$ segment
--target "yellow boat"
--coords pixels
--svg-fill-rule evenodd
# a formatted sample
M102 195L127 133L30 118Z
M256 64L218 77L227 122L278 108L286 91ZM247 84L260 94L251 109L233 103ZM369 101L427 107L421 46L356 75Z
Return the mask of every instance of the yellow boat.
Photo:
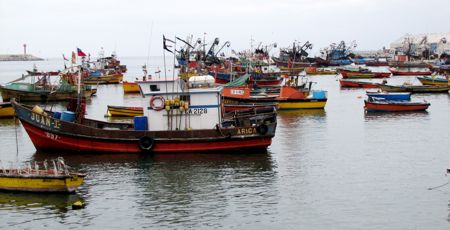
M58 158L57 161L53 161L54 169L45 169L46 165L46 160L44 164L44 169L40 169L35 162L34 170L29 164L28 168L16 169L0 169L0 190L35 192L75 192L78 187L83 183L85 174L69 172L67 167L63 162L62 158Z
M143 108L144 107L139 107L119 106L114 106L108 105L107 114L107 116L112 117L129 117L142 116L144 115Z
M107 84L119 84L123 79L123 74L121 73L117 73L115 74L106 75L100 76L93 76L87 77L83 79L83 83L87 85Z
M327 102L327 99L302 99L304 100L286 101L287 102L279 101L278 104L278 110L288 110L307 109L324 109L325 106Z
M15 114L15 112L10 102L5 102L7 103L0 103L0 118L2 118L13 117Z
M123 83L123 87L124 93L140 93L140 89L138 83L136 82L130 82L124 81Z
M450 85L450 83L448 79L434 76L421 76L416 78L424 85L438 85L445 86Z

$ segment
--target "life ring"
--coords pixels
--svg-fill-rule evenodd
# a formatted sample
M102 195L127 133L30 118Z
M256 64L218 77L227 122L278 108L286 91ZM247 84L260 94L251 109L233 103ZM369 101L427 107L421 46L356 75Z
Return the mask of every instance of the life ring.
M256 129L259 134L264 135L268 132L268 126L264 124L259 125Z
M144 136L139 139L139 146L141 150L146 151L150 151L152 148L154 144L154 139L150 137L146 136Z
M150 106L153 110L158 111L162 110L163 108L164 110L165 104L165 99L161 96L153 96L150 101ZM156 104L155 102L156 100Z

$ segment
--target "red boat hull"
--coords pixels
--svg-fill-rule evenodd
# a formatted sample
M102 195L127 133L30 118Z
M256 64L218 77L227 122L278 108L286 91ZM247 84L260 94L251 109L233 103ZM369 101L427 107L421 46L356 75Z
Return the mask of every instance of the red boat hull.
M116 153L142 153L137 140L135 141L125 140L120 142L116 140L112 141L93 138L83 138L62 134L55 134L38 128L22 120L23 125L34 145L36 149L41 150L54 151L59 150L77 152L93 152ZM224 139L220 141L216 140L212 141L178 141L158 141L154 146L152 150L153 153L181 153L204 152L239 150L252 149L266 149L271 143L271 137L257 137L259 138L235 139Z
M385 78L390 77L391 73L381 72L361 72L345 70L339 70L339 73L345 78Z
M405 104L399 104L379 103L374 103L366 101L365 102L365 109L368 111L377 112L375 111L384 112L390 112L411 111L425 111L430 105L429 103L425 103Z
M394 69L390 69L391 73L394 75L430 75L433 73L430 71L399 71Z
M340 86L342 87L359 88L379 88L379 86L378 85L374 83L364 82L350 81L344 80L340 80Z

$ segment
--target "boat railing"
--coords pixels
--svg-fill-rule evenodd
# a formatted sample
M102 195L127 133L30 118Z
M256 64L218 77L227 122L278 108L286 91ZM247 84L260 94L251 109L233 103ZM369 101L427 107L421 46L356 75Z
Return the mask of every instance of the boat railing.
M55 175L53 176L70 175L70 170L69 172L70 166L66 165L62 157L57 157L59 158L50 160L52 166L49 167L47 158L42 162L35 161L33 162L26 162L22 165L17 163L10 162L10 166L8 169L4 166L2 161L0 161L1 173L5 175L11 175L9 176L18 175L25 175L23 176L32 175Z

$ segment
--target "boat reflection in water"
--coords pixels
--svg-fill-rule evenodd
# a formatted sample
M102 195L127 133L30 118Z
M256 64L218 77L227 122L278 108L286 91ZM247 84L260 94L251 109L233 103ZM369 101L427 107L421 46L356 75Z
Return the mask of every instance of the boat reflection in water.
M279 210L272 208L279 200L279 192L277 188L278 180L271 151L249 151L248 153L234 154L199 153L185 154L111 154L81 155L59 154L64 157L67 162L84 170L89 176L85 181L82 192L87 191L86 198L87 202L93 199L98 201L100 196L100 203L114 200L115 206L121 209L108 209L108 213L121 215L123 219L138 218L147 220L161 227L178 226L182 228L197 227L206 221L213 224L234 215L236 210L241 208L246 209L251 206L252 216L275 215ZM52 158L51 154L40 152L34 155L34 159L41 159ZM91 205L92 210L98 209L98 206Z
M428 116L430 114L426 111L404 111L400 112L396 112L382 113L384 112L374 113L368 112L364 113L364 116L366 121L377 120L404 120L408 119L415 120L418 118L424 118Z
M78 154L59 152L58 155L64 158L72 167L80 169L87 168L97 165L103 165L107 162L113 164L125 165L130 165L130 167L139 168L148 165L164 163L176 163L181 161L184 164L188 164L189 162L204 163L209 166L212 164L221 164L232 165L235 163L260 163L263 168L271 168L272 162L270 154L267 150L255 150L253 151L243 152L239 154L229 153L207 153L167 154L158 155L158 154L117 154ZM55 155L51 152L37 151L33 156L33 161L42 161L46 159L52 159Z
M323 109L307 109L303 110L282 110L278 111L278 118L280 122L279 126L280 125L286 126L295 125L299 126L302 124L297 121L306 119L309 120L324 121L326 117L326 111Z
M55 213L64 213L71 209L71 205L76 201L83 201L82 195L76 194L50 193L38 193L18 192L14 192L2 191L0 194L0 210L21 210L21 212L27 212L31 214L35 213L38 214L42 212L42 209L47 209L54 210Z
M14 127L13 128L15 121L14 123L15 119L12 117L10 118L4 118L0 119L0 126L12 126L13 129ZM17 120L19 119L16 119L16 124L20 124L21 123Z

